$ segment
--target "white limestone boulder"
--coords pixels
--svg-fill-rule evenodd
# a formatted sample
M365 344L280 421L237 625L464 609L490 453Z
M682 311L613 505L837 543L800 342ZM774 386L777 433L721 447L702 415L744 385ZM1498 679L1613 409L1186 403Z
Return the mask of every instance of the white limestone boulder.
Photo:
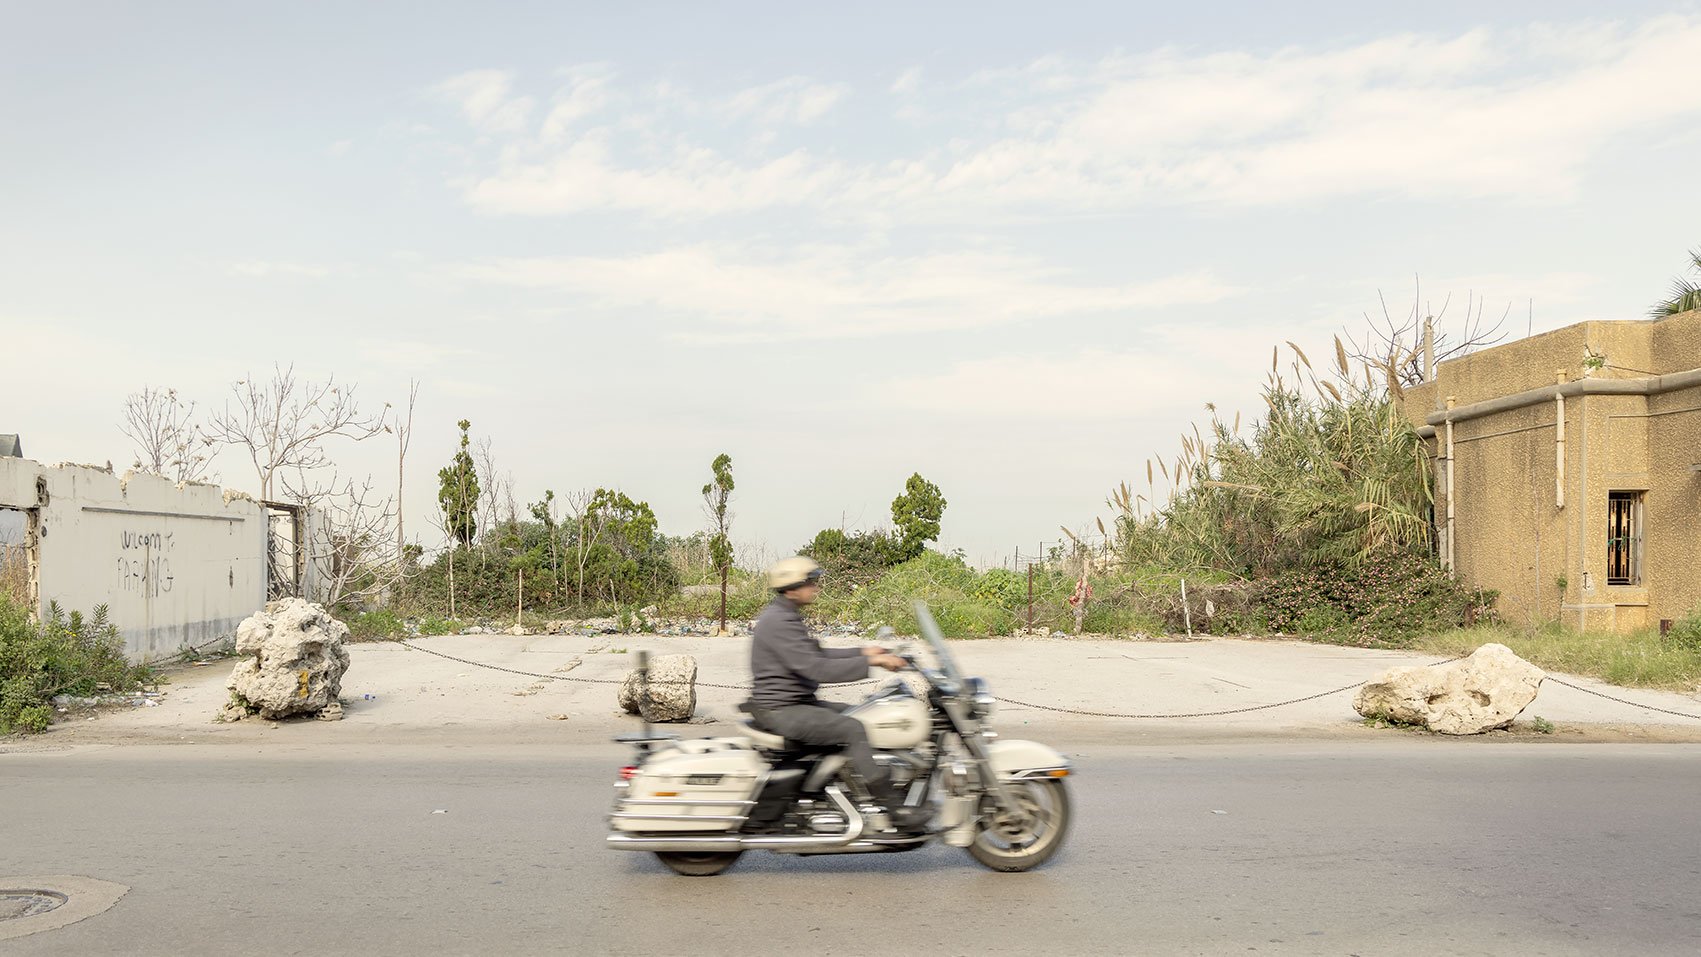
M351 660L345 646L349 629L320 606L297 597L269 603L264 610L245 619L237 630L236 651L246 656L235 668L228 683L233 699L222 717L228 720L256 714L265 720L307 714L332 719L341 716L340 687Z
M630 714L641 714L650 722L680 722L689 720L694 713L696 702L695 684L697 673L697 663L692 655L674 654L651 656L646 695L637 668L630 672L618 688L618 702L621 709Z
M1393 668L1363 685L1354 699L1354 709L1363 716L1425 727L1432 731L1453 735L1465 735L1506 728L1536 697L1546 674L1499 643L1489 643L1462 660L1437 666Z

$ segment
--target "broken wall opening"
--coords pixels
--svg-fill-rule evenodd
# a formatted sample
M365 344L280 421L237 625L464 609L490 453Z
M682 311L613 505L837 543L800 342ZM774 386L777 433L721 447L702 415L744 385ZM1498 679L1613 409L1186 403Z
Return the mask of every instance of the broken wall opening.
M292 597L305 597L308 551L305 509L301 505L275 502L263 502L267 523L266 564L268 601Z
M37 510L0 507L0 595L35 612L38 602L38 561Z

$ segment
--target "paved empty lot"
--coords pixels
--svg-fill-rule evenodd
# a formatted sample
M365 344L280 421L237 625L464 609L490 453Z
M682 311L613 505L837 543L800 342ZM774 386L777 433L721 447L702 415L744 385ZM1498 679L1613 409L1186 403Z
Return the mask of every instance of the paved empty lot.
M710 723L701 732L726 731L745 692L707 684L743 685L749 680L747 640L622 635L593 638L566 636L451 636L416 640L419 652L394 643L352 644L353 664L343 683L347 719L292 736L328 744L503 740L509 743L598 743L617 728L614 686L567 679L617 681L629 671L636 650L694 654L699 663L698 715ZM961 666L988 679L995 694L1026 702L1088 710L1160 714L1233 710L1304 697L1368 679L1389 667L1433 662L1434 656L1293 642L1217 639L1200 641L988 640L953 643ZM1348 691L1274 709L1183 720L1118 720L1074 717L1012 704L1002 706L1000 724L1006 734L1062 734L1079 741L1158 744L1274 737L1364 736ZM233 662L223 661L175 675L161 706L56 727L48 739L63 742L264 742L274 735L264 723L215 726L209 721L229 697L224 685ZM1523 718L1539 715L1560 725L1562 738L1701 741L1701 720L1675 717L1615 703L1548 681ZM1687 695L1622 689L1575 677L1573 682L1667 709L1701 715L1701 700ZM846 701L871 689L827 689ZM513 670L492 670L428 653L428 651ZM561 680L537 679L514 671L549 675Z

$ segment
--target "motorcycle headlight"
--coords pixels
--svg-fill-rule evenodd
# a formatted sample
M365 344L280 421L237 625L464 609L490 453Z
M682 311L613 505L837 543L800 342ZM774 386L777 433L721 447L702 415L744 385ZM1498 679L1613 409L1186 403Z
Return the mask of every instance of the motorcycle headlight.
M995 713L997 702L984 679L976 677L967 680L965 690L971 701L971 714L978 720L987 720Z

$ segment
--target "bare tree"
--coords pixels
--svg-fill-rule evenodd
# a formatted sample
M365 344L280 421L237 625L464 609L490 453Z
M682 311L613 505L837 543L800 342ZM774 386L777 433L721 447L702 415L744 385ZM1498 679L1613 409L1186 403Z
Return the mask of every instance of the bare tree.
M492 441L488 436L479 440L474 449L477 471L481 479L481 493L478 505L479 526L487 531L495 529L502 520L501 512L504 504L509 505L511 518L513 509L512 483L511 476L506 482L497 474Z
M398 413L394 428L394 433L398 442L396 531L398 556L404 555L406 546L404 510L402 506L404 495L405 464L413 432L413 417L419 391L419 380L411 380L406 409L405 419Z
M576 583L576 598L578 606L582 608L584 604L584 583L590 555L601 536L604 529L604 523L599 510L591 508L596 494L589 490L578 490L565 496L566 510L574 528L574 556L577 570Z
M1421 286L1415 286L1412 307L1398 320L1389 309L1386 298L1379 291L1382 313L1380 318L1364 314L1369 328L1359 337L1347 331L1346 340L1350 344L1349 355L1372 368L1387 371L1405 388L1425 382L1425 349L1424 336L1426 324L1434 324L1434 358L1437 363L1494 345L1504 340L1508 333L1504 327L1513 305L1509 302L1503 315L1492 324L1485 323L1484 299L1468 292L1463 319L1456 332L1448 331L1446 320L1452 297L1446 296L1438 311L1423 300Z
M174 389L147 388L127 396L120 430L134 443L136 470L171 478L179 483L198 480L206 476L212 461L212 440L203 435L194 423L196 403L181 400Z
M329 550L316 556L326 571L324 603L328 606L338 605L353 597L374 599L399 584L404 575L401 551L393 544L390 534L398 509L393 496L380 496L372 479L368 478L357 485L352 479L339 485L334 478L332 488L313 503L313 511L324 516L328 526L329 540L323 546Z
M269 381L262 383L251 376L232 384L232 401L212 417L204 432L218 444L243 448L256 471L261 500L271 500L279 474L308 474L330 467L331 463L323 443L334 436L361 442L383 431L385 414L370 418L359 410L354 386L339 386L333 376L320 383L297 379L292 367L279 366Z

